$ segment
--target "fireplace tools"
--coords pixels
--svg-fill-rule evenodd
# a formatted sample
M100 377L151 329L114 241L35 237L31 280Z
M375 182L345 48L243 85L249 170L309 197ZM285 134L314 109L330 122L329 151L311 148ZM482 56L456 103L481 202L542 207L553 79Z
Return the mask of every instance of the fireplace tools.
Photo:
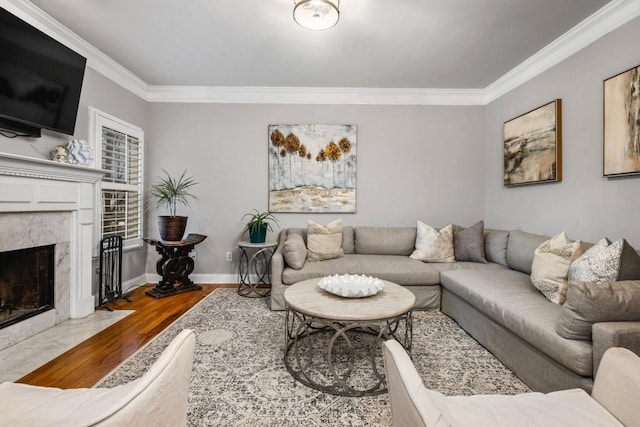
M104 306L108 311L113 311L104 305L109 302L122 297L122 236L110 236L101 240L100 245L99 285L99 306ZM125 297L126 301L130 301Z

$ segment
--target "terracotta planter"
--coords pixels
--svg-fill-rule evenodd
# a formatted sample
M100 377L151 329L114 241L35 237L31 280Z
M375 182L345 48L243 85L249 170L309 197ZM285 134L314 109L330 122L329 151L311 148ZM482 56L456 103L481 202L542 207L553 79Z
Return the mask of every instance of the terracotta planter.
M185 233L188 217L182 216L158 216L158 222L159 232L161 240L166 241L180 241Z

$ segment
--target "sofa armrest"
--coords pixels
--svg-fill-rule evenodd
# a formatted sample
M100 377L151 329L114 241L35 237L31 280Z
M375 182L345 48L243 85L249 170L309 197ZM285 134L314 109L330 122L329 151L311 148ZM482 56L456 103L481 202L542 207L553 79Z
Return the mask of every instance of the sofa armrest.
M272 286L275 284L279 285L282 284L282 276L286 263L284 259L283 252L284 245L287 235L287 229L283 229L279 234L278 241L278 245L271 258L270 273L270 277Z
M604 407L624 425L630 427L640 427L640 408L638 404L638 396L640 392L640 357L627 349L621 348L610 348L602 359L600 370L596 376L592 393L592 397Z
M592 327L593 353L593 374L595 378L601 360L606 350L612 347L623 347L629 349L640 356L640 321L627 321L625 322L605 322L595 323Z

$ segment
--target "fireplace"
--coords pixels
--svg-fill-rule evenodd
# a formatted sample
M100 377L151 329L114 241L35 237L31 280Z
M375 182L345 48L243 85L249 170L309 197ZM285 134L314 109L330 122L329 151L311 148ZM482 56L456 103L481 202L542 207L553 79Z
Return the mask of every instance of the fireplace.
M94 232L99 218L96 208L97 185L103 174L102 170L89 167L65 164L42 159L36 159L0 153L0 253L53 245L53 271L50 275L55 285L53 289L53 303L37 301L39 312L21 320L0 328L0 350L8 347L70 318L80 318L93 313L96 299L92 287L92 256L97 245ZM2 310L2 316L9 315L7 310Z
M54 263L55 245L43 246L10 251L0 253L0 329L54 308Z

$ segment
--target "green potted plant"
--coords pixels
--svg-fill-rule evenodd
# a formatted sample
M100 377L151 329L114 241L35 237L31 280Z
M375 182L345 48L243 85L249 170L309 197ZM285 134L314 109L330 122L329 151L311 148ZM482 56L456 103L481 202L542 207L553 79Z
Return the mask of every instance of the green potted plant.
M196 196L190 192L197 183L192 176L186 177L186 169L179 178L172 177L167 171L163 169L164 176L160 178L159 182L151 186L151 196L155 199L157 208L167 208L170 214L165 216L158 216L158 223L160 238L165 241L180 241L184 234L186 228L188 216L177 216L177 205L188 206L190 199L199 200Z
M242 221L248 218L242 233L249 232L250 242L253 243L264 243L266 239L266 235L267 231L272 231L271 222L278 225L278 220L271 213L265 212L260 212L254 209L254 213L247 213L242 217Z

